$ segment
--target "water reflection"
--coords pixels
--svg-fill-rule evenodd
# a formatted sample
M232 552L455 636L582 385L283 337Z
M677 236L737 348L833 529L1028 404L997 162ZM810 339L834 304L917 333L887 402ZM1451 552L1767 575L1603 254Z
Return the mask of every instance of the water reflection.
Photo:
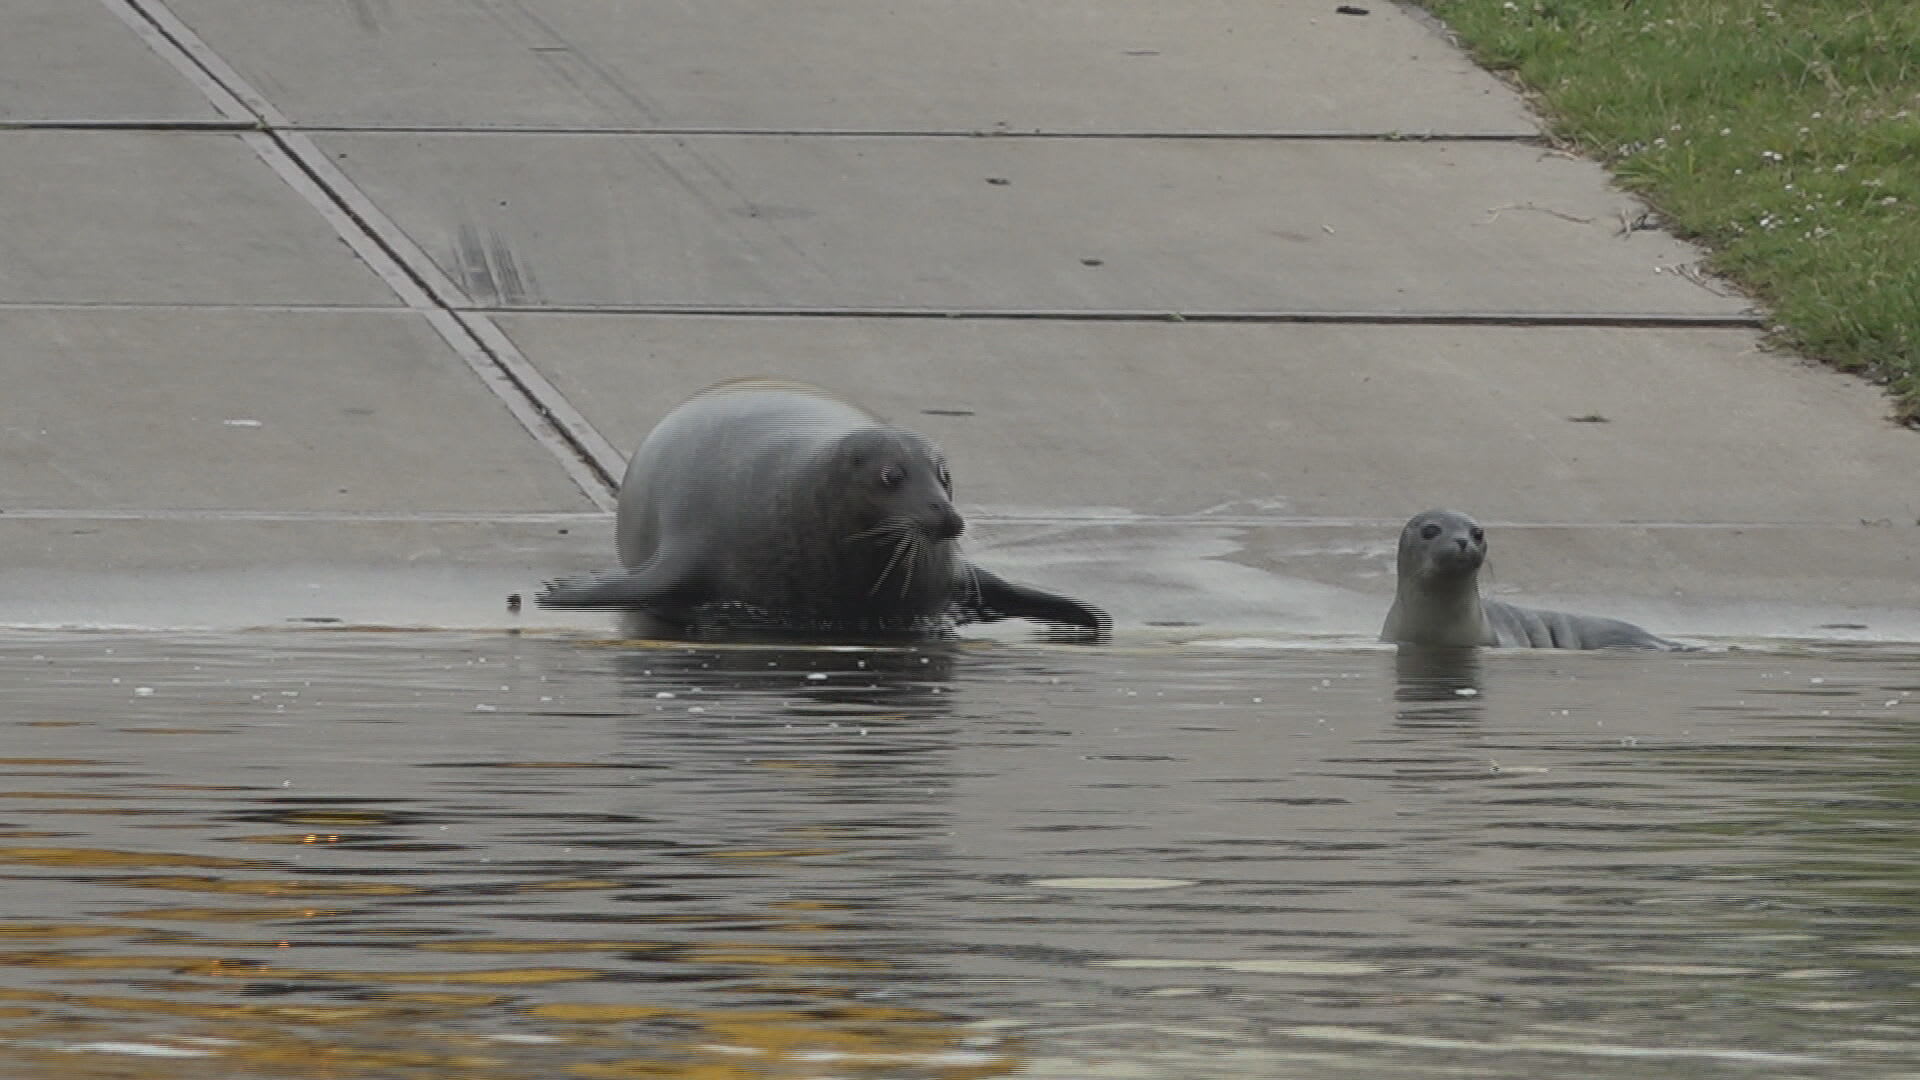
M1920 879L1915 790L1920 664L1888 649L1683 657L1386 653L1208 654L959 644L897 649L727 648L480 636L305 633L225 637L49 635L0 639L0 675L10 687L0 778L0 1074L29 1076L1144 1077L1644 1074L1901 1076L1920 1048L1910 896Z
M1395 700L1414 706L1400 711L1397 717L1404 723L1465 722L1478 718L1482 708L1481 650L1472 648L1438 648L1405 645L1396 647L1394 655L1395 679Z
M935 706L951 679L963 645L934 643L893 648L848 646L807 648L770 645L609 647L617 674L632 695L644 697L673 692L679 687L728 698L773 696L785 702L806 700L880 709Z

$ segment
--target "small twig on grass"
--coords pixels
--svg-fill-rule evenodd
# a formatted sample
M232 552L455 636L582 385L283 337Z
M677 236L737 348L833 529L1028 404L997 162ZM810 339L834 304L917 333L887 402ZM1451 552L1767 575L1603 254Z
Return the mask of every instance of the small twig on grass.
M1697 262L1676 265L1672 268L1675 273L1687 280L1719 296L1735 298L1743 295L1737 290L1729 287L1719 279L1709 274Z
M1658 215L1650 210L1642 210L1636 214L1629 209L1622 208L1619 212L1620 227L1615 234L1622 238L1627 238L1637 231L1651 231L1661 228L1661 221Z

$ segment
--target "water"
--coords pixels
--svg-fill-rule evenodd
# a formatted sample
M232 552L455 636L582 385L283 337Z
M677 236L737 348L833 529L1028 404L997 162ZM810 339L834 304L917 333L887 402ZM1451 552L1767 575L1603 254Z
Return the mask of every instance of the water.
M977 645L914 652L649 648L561 636L303 631L215 635L17 632L0 637L0 899L0 1075L28 1077L1166 1077L1911 1077L1920 1059L1920 653L1894 646L1687 655L1484 654L1473 668L1369 650Z

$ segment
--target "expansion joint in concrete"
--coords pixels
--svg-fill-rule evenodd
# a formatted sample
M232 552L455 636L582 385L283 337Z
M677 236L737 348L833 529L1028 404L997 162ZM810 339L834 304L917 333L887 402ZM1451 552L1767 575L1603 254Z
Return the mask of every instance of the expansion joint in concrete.
M1287 324L1375 326L1580 327L1686 330L1754 329L1764 326L1763 318L1755 313L1482 311L1189 310L1133 308L957 308L684 304L528 305L499 304L465 310L500 315L579 316L603 315L677 317L1042 322L1129 322L1223 324Z

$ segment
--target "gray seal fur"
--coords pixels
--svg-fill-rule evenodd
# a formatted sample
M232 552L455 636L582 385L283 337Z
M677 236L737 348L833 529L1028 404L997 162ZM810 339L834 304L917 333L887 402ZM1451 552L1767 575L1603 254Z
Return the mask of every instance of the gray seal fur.
M536 600L544 608L618 608L699 633L740 628L792 636L944 635L959 623L1025 616L1104 636L1112 624L1103 612L1075 599L1008 582L963 558L956 543L965 523L951 503L951 483L943 453L922 435L893 426L818 387L765 379L742 379L711 386L672 411L653 429L630 460L619 494L616 531L621 568L552 581Z
M1654 636L1638 626L1616 619L1521 607L1481 598L1476 577L1488 553L1484 531L1469 515L1447 510L1430 510L1412 517L1403 528L1398 543L1396 596L1382 629L1381 640L1408 645L1439 647L1487 646L1574 649L1627 648L1682 651L1688 647Z

